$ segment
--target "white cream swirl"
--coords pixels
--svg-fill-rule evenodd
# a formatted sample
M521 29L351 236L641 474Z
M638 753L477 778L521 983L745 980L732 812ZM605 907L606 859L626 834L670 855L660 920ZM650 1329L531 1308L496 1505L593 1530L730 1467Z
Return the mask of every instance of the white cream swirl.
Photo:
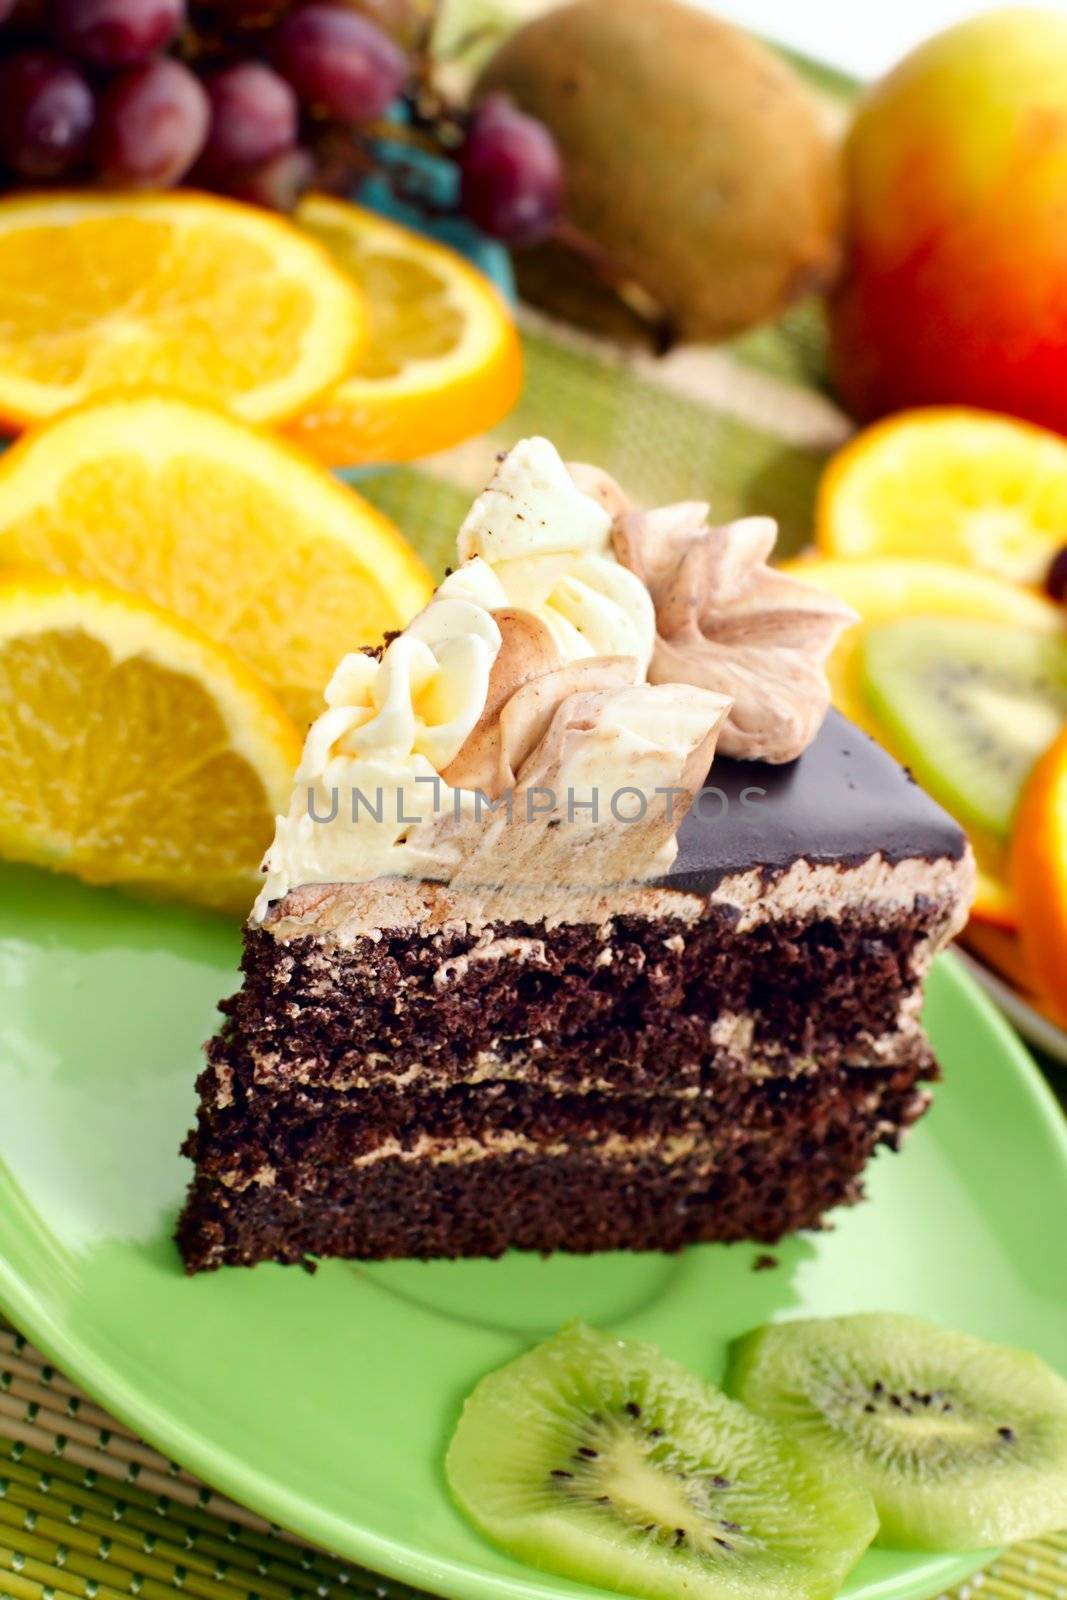
M503 458L463 524L457 544L461 563L418 616L380 655L350 654L341 662L325 692L326 708L308 733L288 814L278 820L254 917L262 922L270 904L296 886L402 877L454 883L598 885L662 872L674 856L679 818L708 771L719 736L728 751L780 761L804 745L821 713L822 660L842 617L840 611L766 566L774 529L758 522L708 530L704 505L633 514L614 481L588 467L566 467L548 440L522 440ZM512 825L512 805L549 794L553 808ZM636 817L615 815L612 796L626 795L639 806ZM504 805L486 816L483 799Z
M266 879L252 915L261 921L269 903L296 884L344 881L393 874L429 877L438 875L424 851L410 843L419 824L449 808L452 793L437 775L456 757L482 715L492 668L501 645L501 632L490 612L468 599L436 596L378 659L365 653L349 654L341 661L325 691L326 709L308 731L288 814L277 819L275 837L263 862Z
M493 610L508 605L528 610L541 619L551 632L565 663L593 656L626 656L635 659L635 682L644 679L655 641L655 613L645 584L615 560L611 546L612 514L598 499L579 488L549 440L536 437L519 441L500 462L488 486L475 501L459 532L458 553L464 565L443 582L441 594L471 594Z

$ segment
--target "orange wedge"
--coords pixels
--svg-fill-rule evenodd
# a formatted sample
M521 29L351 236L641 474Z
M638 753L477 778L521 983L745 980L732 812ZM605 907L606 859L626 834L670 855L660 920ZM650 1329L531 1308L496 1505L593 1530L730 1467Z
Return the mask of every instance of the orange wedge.
M351 367L365 335L364 305L358 290L307 234L263 210L197 194L109 195L79 190L0 200L0 416L16 428L44 419L114 388L154 387L206 398L251 421L275 422L296 414Z
M1067 1026L1067 729L1064 730L1037 764L1025 786L1016 817L1011 854L1011 877L1018 911L1023 952L1039 989L1061 1026Z
M1057 633L1065 627L1063 609L1035 593L986 574L941 562L906 559L835 560L815 556L783 563L783 569L839 596L861 615L861 623L843 633L828 663L833 700L838 709L889 748L892 744L874 717L864 695L857 651L863 625L912 616L958 617L1028 628L1038 632ZM973 915L1008 930L1018 925L1004 850L993 840L970 832L979 870Z
M963 565L1015 582L1040 585L1057 550L1067 542L1067 439L1034 425L988 412L964 409L932 408L902 412L862 432L833 457L821 480L816 511L816 540L827 556L856 558L929 558Z
M433 592L429 573L392 523L349 488L290 446L219 412L182 399L141 395L116 397L79 409L21 439L0 461L0 569L34 568L114 585L163 605L238 653L276 693L296 721L303 726L319 713L323 687L343 654L406 624Z
M34 575L0 578L0 855L72 873L90 882L122 884L237 911L246 910L256 891L259 860L272 835L274 815L286 806L299 748L298 733L270 692L240 660L201 633L142 600L105 587Z
M451 249L353 204L316 195L303 200L295 219L360 287L368 305L369 338L347 376L291 424L291 436L328 463L339 465L407 460L444 449L491 427L511 409L521 389L522 363L519 341L507 307L492 282Z

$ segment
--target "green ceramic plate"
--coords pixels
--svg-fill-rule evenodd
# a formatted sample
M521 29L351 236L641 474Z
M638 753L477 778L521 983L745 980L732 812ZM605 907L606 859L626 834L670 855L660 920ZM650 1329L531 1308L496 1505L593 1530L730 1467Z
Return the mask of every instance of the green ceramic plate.
M777 1269L755 1272L753 1247L698 1247L675 1257L613 1255L462 1263L327 1264L314 1275L270 1266L185 1279L169 1237L188 1173L176 1149L192 1117L199 1045L212 1030L215 999L234 988L239 939L234 928L195 914L150 908L27 871L0 871L0 1306L76 1381L159 1448L213 1484L292 1530L370 1567L459 1600L543 1600L592 1592L522 1567L483 1543L450 1506L441 1475L442 1453L462 1399L478 1377L575 1315L658 1345L692 1367L716 1376L728 1338L769 1317L886 1308L915 1312L1061 1359L1067 1346L1067 1292L1049 1227L1067 1214L1067 1143L1059 1113L1020 1046L956 965L943 961L930 985L928 1019L947 1073L935 1107L901 1155L879 1157L870 1179L871 1203L841 1215L833 1232L780 1247ZM869 1552L847 1593L885 1600L931 1595L974 1570L981 1558Z

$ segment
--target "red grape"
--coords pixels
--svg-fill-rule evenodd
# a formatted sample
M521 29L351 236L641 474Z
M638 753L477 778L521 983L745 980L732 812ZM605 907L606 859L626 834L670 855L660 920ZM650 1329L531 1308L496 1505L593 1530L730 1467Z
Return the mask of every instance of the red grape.
M326 4L312 3L293 11L282 22L273 39L272 60L277 69L291 83L302 101L348 123L368 122L380 117L402 88L408 76L408 61L402 51L381 29L361 15Z
M209 80L207 86L211 107L211 123L203 158L206 170L257 167L288 150L295 144L298 129L299 109L295 92L286 80L267 66L253 61L244 61L224 70Z
M504 95L490 95L475 114L467 137L460 151L461 187L461 210L485 232L510 244L529 244L546 237L558 216L563 186L562 162L555 142L545 125L516 109Z
M16 0L0 0L0 25L2 25L11 15L15 8Z
M5 29L3 42L5 46L11 41L17 40L29 47L40 48L46 47L47 33L45 22L46 0L14 0L14 5L5 0L6 6L3 17Z
M178 181L190 168L202 150L207 136L210 114L207 92L190 70L174 59L160 55L141 67L132 68L112 80L100 102L94 151L102 178L113 184L130 187L166 187Z
M419 0L333 0L338 4L361 15L378 26L404 49L410 50L415 47L423 30L427 15L426 11L420 7Z
M94 119L94 101L91 89L79 70L63 56L49 50L27 49L0 61L0 152L7 164L22 176L37 180L57 177L70 169L86 151Z
M311 153L300 147L294 147L264 163L229 175L225 191L234 198L284 213L292 212L301 197L316 182L316 165Z
M156 52L171 45L185 23L185 0L51 0L48 14L50 31L60 45L91 65L110 70L124 68L145 62Z

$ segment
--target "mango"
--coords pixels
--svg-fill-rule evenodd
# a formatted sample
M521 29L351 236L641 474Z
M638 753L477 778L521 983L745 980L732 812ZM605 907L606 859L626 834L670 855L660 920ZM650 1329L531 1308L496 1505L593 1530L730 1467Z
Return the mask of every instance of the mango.
M1013 413L1067 433L1067 15L1024 7L981 15L940 33L903 60L861 103L846 142L847 270L831 302L832 370L845 404L863 420L918 403L959 403Z

